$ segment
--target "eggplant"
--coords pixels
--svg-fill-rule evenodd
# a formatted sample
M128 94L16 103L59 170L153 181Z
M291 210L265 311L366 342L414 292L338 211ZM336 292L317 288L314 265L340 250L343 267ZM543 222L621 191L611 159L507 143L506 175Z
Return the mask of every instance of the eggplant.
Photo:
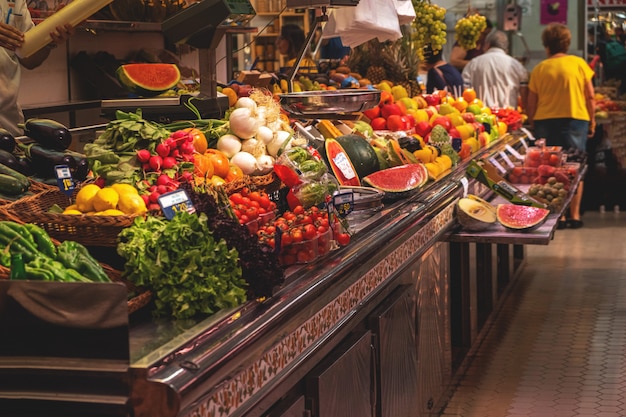
M22 160L12 153L8 152L4 150L0 149L0 163L26 176L29 176L33 174L33 171L28 164L25 164L23 160Z
M13 135L8 131L6 129L0 128L0 149L12 153L15 149L16 145L16 141Z
M83 181L87 178L89 171L89 160L85 157L81 157L77 155L73 155L76 161L76 168L72 172L72 176L75 181Z
M67 149L70 147L72 140L71 132L62 124L56 121L49 119L43 119L33 118L26 121L23 126L24 134L35 141L40 145L46 148L62 151Z
M36 144L30 144L28 148L27 154L38 176L45 178L56 178L55 165L67 165L71 171L76 169L78 165L75 157L69 153L45 148L43 146Z

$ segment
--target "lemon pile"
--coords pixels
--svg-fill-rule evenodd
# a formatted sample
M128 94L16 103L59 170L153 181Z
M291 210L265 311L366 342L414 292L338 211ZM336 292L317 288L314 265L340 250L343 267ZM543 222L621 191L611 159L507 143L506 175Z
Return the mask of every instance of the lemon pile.
M102 188L94 184L89 184L82 187L76 196L75 204L69 206L64 210L63 214L70 214L77 215L81 214L94 215L114 216L125 215L140 215L146 213L147 209L144 200L139 194L137 189L129 184L123 184L121 183Z

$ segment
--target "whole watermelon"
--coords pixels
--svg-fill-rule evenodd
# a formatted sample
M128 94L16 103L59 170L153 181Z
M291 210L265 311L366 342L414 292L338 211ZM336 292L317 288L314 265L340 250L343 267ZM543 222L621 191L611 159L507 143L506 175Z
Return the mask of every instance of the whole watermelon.
M348 134L340 136L334 139L342 146L355 169L360 179L376 171L380 170L379 159L374 149L365 138L356 134Z

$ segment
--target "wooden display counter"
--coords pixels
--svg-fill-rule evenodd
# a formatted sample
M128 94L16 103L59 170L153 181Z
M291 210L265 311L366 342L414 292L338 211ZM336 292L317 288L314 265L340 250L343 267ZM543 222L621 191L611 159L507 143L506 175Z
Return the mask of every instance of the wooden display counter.
M480 333L523 264L523 244L548 244L554 225L553 220L524 238L494 230L490 237L456 233L455 202L463 195L466 163L462 163L453 173L402 200L386 202L380 211L354 223L357 230L350 245L339 249L311 264L289 268L287 281L270 299L253 301L202 320L175 322L151 319L148 310L131 315L128 326L129 360L116 368L122 383L110 384L111 374L95 368L84 383L99 386L99 396L92 398L92 410L109 410L88 415L151 417L309 416L334 417L346 415L402 417L427 416L443 407L455 376L460 372L471 348L480 340ZM78 384L63 391L63 401L40 401L42 392L54 392L74 370L70 369L49 369L45 379L21 396L34 398L29 406L31 413L17 411L11 416L25 416L44 410L47 417L86 415L83 409L88 398ZM0 376L19 374L18 357L0 364ZM490 155L507 143L515 147L516 138L506 137L475 157ZM484 195L484 187L470 179L467 191ZM12 402L6 386L0 386L0 405ZM98 408L110 399L123 406Z

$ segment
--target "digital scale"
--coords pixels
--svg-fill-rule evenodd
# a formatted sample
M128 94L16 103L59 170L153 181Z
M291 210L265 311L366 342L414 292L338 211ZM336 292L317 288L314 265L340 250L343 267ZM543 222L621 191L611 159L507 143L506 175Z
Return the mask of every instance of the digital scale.
M191 4L160 24L165 38L173 44L185 44L198 49L200 82L200 89L198 94L169 97L119 99L102 100L101 106L105 117L114 118L116 110L133 111L140 107L144 118L164 123L168 123L175 120L190 120L198 117L187 107L188 103L199 110L201 118L221 118L229 107L227 96L217 92L216 67L216 48L226 33L245 33L257 30L245 26L256 14L249 0L202 0Z

